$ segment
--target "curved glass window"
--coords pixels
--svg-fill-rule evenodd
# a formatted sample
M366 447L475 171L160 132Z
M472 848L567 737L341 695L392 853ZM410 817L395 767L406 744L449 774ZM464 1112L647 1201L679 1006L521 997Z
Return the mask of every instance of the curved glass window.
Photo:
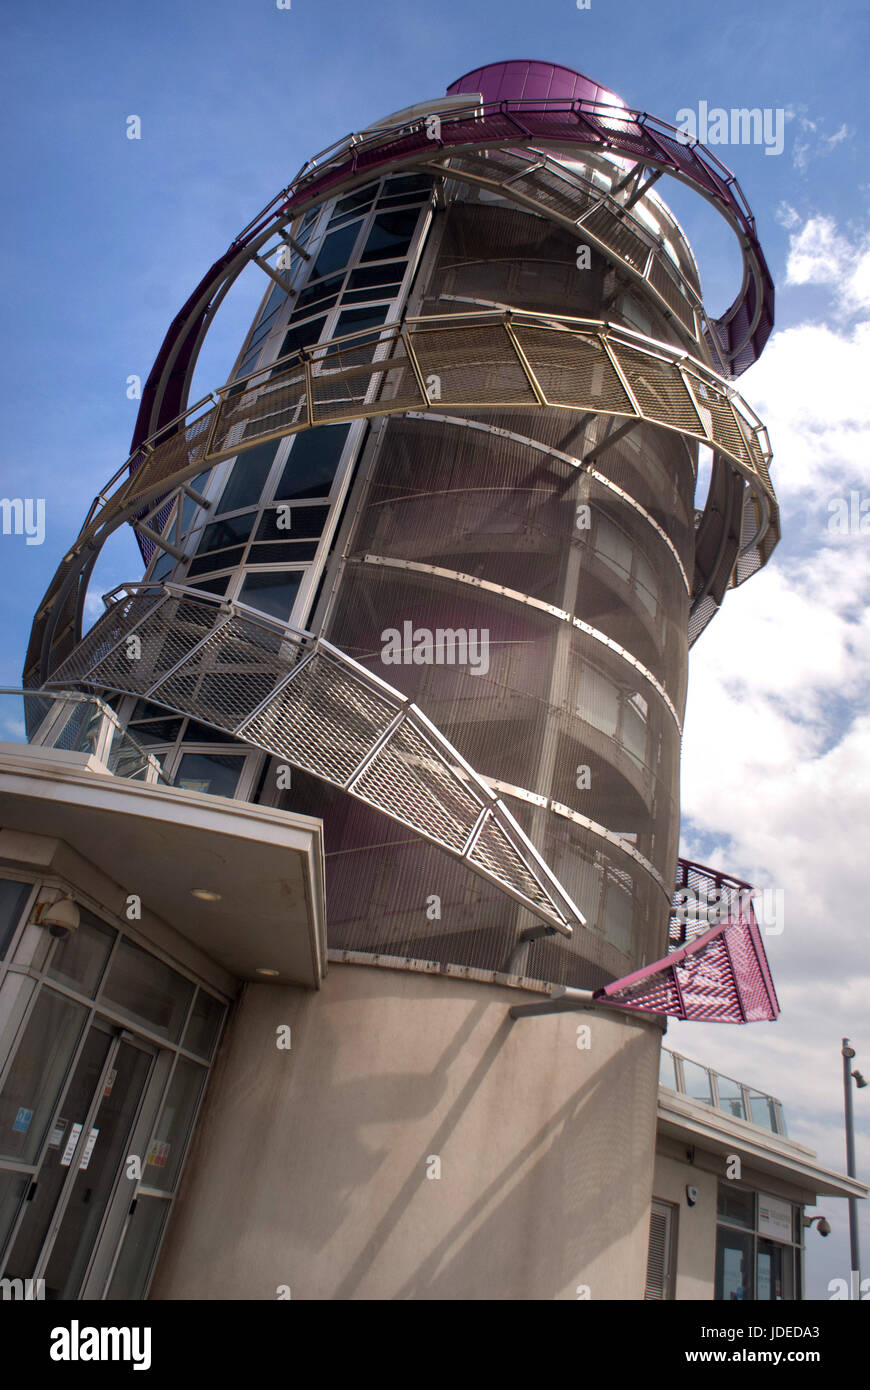
M174 782L175 786L194 791L229 797L234 796L245 761L245 757L228 754L200 753L183 753Z
M291 327L285 336L278 355L279 359L299 350L312 345L318 341L326 318L322 316L297 326ZM287 364L281 364L272 370L271 376L278 375L287 370Z
M328 496L350 427L350 424L322 426L299 434L295 439L274 495L275 501L286 501L299 498Z
M419 215L417 208L396 212L379 213L374 220L365 246L360 257L361 261L379 260L407 254Z
M248 449L237 459L221 496L217 511L218 515L254 505L259 501L280 441L271 441Z
M382 304L369 307L362 307L344 310L339 316L336 326L335 337L339 338L344 335L381 325L385 321L388 310L388 306Z
M311 279L318 279L346 266L354 247L361 223L354 222L328 233L324 239L311 274Z
M214 522L205 528L197 549L197 555L208 554L247 540L250 534L254 520L253 513Z
M297 321L311 313L319 306L325 309L331 307L337 300L342 281L343 275L339 274L311 285L300 292L290 318L290 323Z
M302 505L297 507L282 504L279 508L267 508L264 512L255 536L256 540L288 541L320 537L329 511L328 507Z
M247 575L238 596L240 601L282 621L288 620L304 574L300 571L288 571L276 570L265 572L252 572ZM221 793L227 795L232 793Z

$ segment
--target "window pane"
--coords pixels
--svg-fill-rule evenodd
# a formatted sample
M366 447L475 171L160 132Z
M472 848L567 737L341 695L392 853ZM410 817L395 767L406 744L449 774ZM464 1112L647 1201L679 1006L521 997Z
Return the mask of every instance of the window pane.
M0 1096L0 1156L28 1163L34 1163L47 1125L52 1115L87 1014L87 1007L64 998L44 986L40 991Z
M754 1238L751 1234L730 1230L724 1227L717 1227L715 1299L729 1301L751 1300L754 1296L753 1285L753 1256Z
M361 223L355 222L329 233L325 238L311 274L312 281L346 266L358 235Z
M265 573L250 573L246 578L239 595L240 601L282 621L288 621L299 589L302 577L301 572L270 571Z
M381 191L381 198L399 194L407 196L417 193L428 193L433 185L430 176L414 173L392 176L386 180Z
M151 1031L171 1041L177 1041L184 1023L194 988L193 983L173 970L165 963L129 941L122 940L114 957L102 997L131 1019L144 1025Z
M250 534L255 519L253 512L249 514L215 522L205 528L197 550L197 555L209 554L247 539Z
M243 756L197 753L187 753L182 756L173 785L184 789L226 797L234 797L245 761Z
M400 284L408 264L403 260L370 267L362 267L350 273L344 300L351 299L351 290L367 289L373 287L394 288Z
M225 1010L224 1004L219 1000L200 988L183 1040L183 1047L209 1060L219 1034Z
M291 317L291 321L298 320L311 312L313 306L329 298L330 305L324 307L330 307L337 299L344 275L339 275L329 279L321 281L302 290L298 296Z
M387 304L378 306L355 308L343 311L339 316L335 332L335 337L340 337L347 334L383 324L386 318L388 310Z
M387 212L379 214L375 218L361 257L362 261L377 260L406 254L419 217L418 209L409 209L399 212Z
M335 206L330 222L330 226L348 216L355 211L368 210L373 200L377 185L373 183L338 200Z
M237 459L222 494L218 508L218 514L235 511L258 502L277 451L279 440L253 447L246 451Z
M249 566L267 564L280 564L287 565L306 564L315 558L318 544L316 540L292 541L280 542L258 542L252 545L249 552L248 561Z
M750 1110L751 1123L777 1133L776 1114L776 1106L772 1098L762 1093L751 1091L748 1094Z
M172 1190L178 1173L198 1101L207 1077L207 1068L180 1057L176 1065L169 1091L143 1170L142 1185L168 1191Z
M346 424L324 426L310 430L296 436L275 494L275 501L284 501L298 498L324 496L328 495L350 427Z
M166 719L133 724L129 725L134 736L140 743L148 745L170 743L174 741L181 729L182 719Z
M244 546L239 546L196 558L189 565L187 575L189 579L220 569L227 569L235 567L241 560L244 553ZM197 583L194 587L205 587Z
M678 1090L675 1072L673 1053L662 1047L660 1057L659 1084L674 1090Z
M712 1096L709 1076L706 1068L692 1061L684 1059L682 1064L686 1095L693 1099L712 1106Z
M2 1249L17 1214L21 1202L30 1185L31 1179L30 1175L12 1171L0 1169L0 1249Z
M202 724L190 718L184 733L183 743L203 743L207 744L216 743L237 743L232 734Z
M163 552L156 560L153 568L150 573L150 579L156 582L162 581L172 570L178 562L175 557L167 552ZM169 537L174 541L174 534Z
M16 930L27 899L32 889L32 884L0 879L0 960L4 957Z
M269 508L264 511L256 536L256 540L282 540L289 541L320 536L329 513L329 507L303 505L279 509ZM280 528L277 524L279 520L283 523Z
M117 934L80 907L80 927L64 940L57 942L47 974L51 977L91 997L95 994Z
M139 1300L143 1298L149 1274L171 1204L168 1200L140 1194L125 1236L124 1241L107 1295L108 1300Z
M265 324L271 321L281 304L286 298L286 291L276 284L272 290L265 304L254 336L259 336L260 331Z
M225 594L229 581L229 576L225 575L213 579L203 580L197 583L195 587L209 593L221 596Z
M720 1182L718 1188L718 1216L721 1221L748 1229L755 1229L755 1193Z
M719 1097L720 1108L727 1113L737 1118L746 1119L744 1108L742 1093L739 1083L717 1073L717 1086Z
M297 327L291 328L285 336L278 355L279 359L302 348L310 346L318 341L326 318L321 316ZM270 375L275 376L292 368L294 364L288 364L284 363L273 369Z

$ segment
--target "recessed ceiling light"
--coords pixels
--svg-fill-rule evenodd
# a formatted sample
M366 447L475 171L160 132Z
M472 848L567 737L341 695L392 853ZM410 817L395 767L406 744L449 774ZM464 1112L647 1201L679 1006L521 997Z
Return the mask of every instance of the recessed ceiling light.
M256 968L256 973L263 976L274 977L279 975L279 971L271 968L261 967Z
M221 894L205 888L198 888L191 890L192 896L200 900L208 902L215 902L221 900Z

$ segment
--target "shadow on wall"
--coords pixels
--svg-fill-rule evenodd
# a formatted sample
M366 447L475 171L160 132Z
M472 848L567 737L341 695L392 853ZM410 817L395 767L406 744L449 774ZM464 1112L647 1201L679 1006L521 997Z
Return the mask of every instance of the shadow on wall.
M657 1046L649 1031L627 1021L569 1014L512 1022L506 1017L512 991L405 972L333 965L323 992L248 986L223 1049L150 1297L270 1299L284 1283L298 1299L436 1300L573 1298L578 1285L588 1284L593 1298L642 1297L654 1141ZM593 1023L593 1048L577 1050L577 1021ZM292 1050L275 1048L276 1028L291 1024ZM442 1177L426 1181L429 1157L441 1159Z

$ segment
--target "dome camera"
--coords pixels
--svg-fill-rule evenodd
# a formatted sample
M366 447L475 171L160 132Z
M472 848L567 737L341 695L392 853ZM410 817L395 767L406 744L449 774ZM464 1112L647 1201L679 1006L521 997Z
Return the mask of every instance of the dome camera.
M53 938L63 940L70 936L80 925L80 913L78 907L70 896L60 898L46 907L40 915L40 925L45 926Z

